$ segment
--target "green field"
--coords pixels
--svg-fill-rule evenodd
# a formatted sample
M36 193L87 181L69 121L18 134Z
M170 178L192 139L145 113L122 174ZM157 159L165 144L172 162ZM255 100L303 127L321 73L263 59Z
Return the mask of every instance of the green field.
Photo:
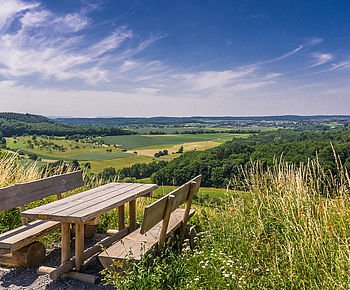
M246 138L250 134L212 133L210 134L179 134L157 135L134 135L112 136L100 137L95 141L103 140L104 144L100 144L92 140L83 139L78 141L68 140L62 137L55 137L51 138L26 136L6 138L8 148L13 151L19 150L28 155L35 154L44 161L51 162L58 160L64 160L68 161L77 160L82 163L91 162L91 171L95 172L99 172L108 167L112 167L119 169L138 163L148 163L154 160L170 160L182 155L176 152L182 145L185 152L195 150L203 150L214 147L233 138ZM158 158L154 158L154 153L165 149L169 150L169 155Z
M244 138L250 135L248 134L240 134L218 133L212 133L210 134L194 134L154 135L136 135L114 136L107 136L102 138L105 144L111 145L116 144L120 145L123 149L142 149L146 147L149 148L155 146L167 145L176 144L180 144L192 142L215 141L221 143L230 140L234 137Z
M52 146L48 147L44 147L34 146L34 148L31 148L28 143L28 140L32 140L30 136L25 136L27 137L7 138L7 145L10 149L15 151L20 150L26 154L31 153L37 154L37 156L43 159L52 160L74 160L74 159L82 161L99 160L106 160L111 159L124 158L133 155L133 154L122 152L118 149L112 148L112 152L107 152L106 147L99 145L95 145L87 143L82 143L73 141L65 140L63 138L51 140L48 140L53 143L64 147L66 151L61 151L52 149ZM41 137L38 137L37 140L47 140Z

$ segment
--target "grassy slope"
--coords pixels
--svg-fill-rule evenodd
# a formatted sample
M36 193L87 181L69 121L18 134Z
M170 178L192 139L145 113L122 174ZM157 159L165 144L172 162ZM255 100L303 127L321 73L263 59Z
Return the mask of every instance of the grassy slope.
M63 138L50 140L45 139L37 136L38 140L44 140L65 147L66 151L51 150L47 148L29 147L27 141L31 139L31 136L19 137L16 138L16 144L14 138L7 138L7 145L10 149L15 150L21 149L24 153L34 153L44 160L72 160L77 159L78 161L91 163L93 172L98 172L107 167L114 167L118 169L132 165L136 163L150 163L154 158L154 153L166 149L169 151L170 155L159 158L159 160L170 160L180 155L171 153L176 152L180 146L184 147L185 151L196 150L203 150L217 146L222 143L235 137L240 138L246 138L249 134L220 134L207 134L193 135L189 134L169 135L142 135L120 136L109 136L103 138L106 143L111 144L123 144L123 147L128 148L131 152L121 152L119 148L109 147L113 152L107 152L108 146L95 145L87 143L83 143L67 140ZM137 155L132 152L137 150ZM74 148L77 146L81 148Z
M17 143L14 143L14 138L6 138L8 147L13 150L21 149L24 153L34 153L43 159L56 160L64 159L65 160L105 160L115 158L123 158L133 155L128 153L122 152L118 149L112 148L112 152L107 152L106 147L94 145L86 143L81 144L74 141L70 141L62 139L48 140L44 141L49 141L66 148L66 152L62 152L57 150L51 150L44 148L40 148L36 147L32 149L28 147L27 141L31 139L31 137L27 137L17 137ZM75 149L74 146L79 146L79 149ZM39 140L42 137L38 137Z
M194 204L197 212L192 221L202 233L198 238L197 247L193 252L186 246L181 251L168 250L165 255L149 262L131 265L130 270L125 276L115 275L111 272L107 276L108 280L115 285L117 289L350 289L349 267L350 249L348 243L350 236L350 197L347 193L350 188L350 181L342 170L338 174L340 182L327 188L322 187L329 181L323 174L319 165L313 163L306 167L298 168L284 164L278 165L270 171L263 171L257 166L246 174L246 192L227 193L226 204L216 204L209 202L205 205ZM335 198L327 198L319 194L321 188L328 190ZM172 189L164 187L164 192Z
M280 164L268 171L264 171L258 166L246 173L246 192L229 192L225 194L225 204L217 204L208 199L204 205L195 201L194 207L198 211L191 221L201 233L198 237L197 247L193 252L186 246L180 251L167 249L164 255L137 264L129 263L130 267L126 275L118 275L107 273L106 279L118 289L345 289L350 289L349 263L350 251L348 242L350 238L350 198L348 194L350 187L350 181L342 167L337 174L338 178L335 183L329 181L317 163L312 163L307 167L297 168L290 165ZM0 159L0 187L39 178L41 174L34 166L23 168L15 159ZM19 211L0 212L0 231L6 231L20 224ZM101 217L100 230L117 227L117 215L115 210ZM154 199L144 198L139 200L137 211L140 220L145 205ZM202 188L201 192L207 192L212 199L215 195L222 196L220 190ZM45 239L47 245L54 241L58 242L61 235L57 232ZM174 187L160 187L155 195L162 195L171 191ZM321 189L334 197L328 198L319 194ZM87 185L95 188L98 183Z
M189 134L167 135L143 135L121 136L107 136L102 138L106 144L118 144L122 146L122 148L135 150L140 149L147 147L153 146L153 148L158 148L163 145L181 144L189 142L215 141L220 143L231 139L234 135L233 134L220 133L216 134ZM245 135L241 136L245 138Z

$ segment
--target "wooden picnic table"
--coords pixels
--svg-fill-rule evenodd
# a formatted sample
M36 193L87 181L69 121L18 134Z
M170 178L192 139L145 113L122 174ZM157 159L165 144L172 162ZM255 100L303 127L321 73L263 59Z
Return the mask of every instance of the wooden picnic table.
M35 218L45 220L57 221L61 222L62 237L61 244L61 266L68 262L72 259L70 250L71 246L71 225L75 225L75 252L74 263L76 271L80 271L81 267L84 262L84 224L90 224L102 214L107 212L115 208L118 208L119 231L125 229L124 206L129 201L129 209L130 231L136 229L136 199L139 197L149 195L157 188L157 184L123 183L110 183L105 185L79 193L63 199L52 202L48 204L24 211L20 214L25 218Z

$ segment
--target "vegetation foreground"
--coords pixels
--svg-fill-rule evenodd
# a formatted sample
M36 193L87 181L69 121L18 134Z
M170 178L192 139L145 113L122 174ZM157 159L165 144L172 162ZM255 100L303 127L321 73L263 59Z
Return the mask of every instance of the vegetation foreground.
M349 245L350 231L350 200L348 194L350 187L350 179L346 171L339 162L336 176L324 171L318 163L309 161L308 165L293 166L284 162L277 162L269 168L264 168L257 163L252 164L244 173L243 181L234 183L238 191L226 191L220 200L216 198L197 199L195 206L197 212L192 220L197 226L199 232L197 246L193 252L186 245L180 249L172 248L163 249L163 255L150 262L146 260L138 264L131 263L125 276L107 271L105 281L122 289L258 289L350 289L349 267L350 249ZM4 156L0 161L0 186L36 179L43 176L43 172L34 164L29 168L23 168L15 157ZM20 221L18 210L0 212L0 231L6 231L18 225ZM101 231L110 226L115 226L114 212L103 216L101 222ZM87 185L92 187L101 184L104 180L90 180ZM57 232L46 239L47 243L52 242L60 236ZM139 217L145 204L139 204Z

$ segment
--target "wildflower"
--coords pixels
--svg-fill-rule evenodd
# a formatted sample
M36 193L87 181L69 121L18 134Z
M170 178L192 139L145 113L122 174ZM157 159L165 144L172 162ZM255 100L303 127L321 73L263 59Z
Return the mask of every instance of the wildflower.
M328 225L327 228L329 230L333 230L334 228L332 225Z

